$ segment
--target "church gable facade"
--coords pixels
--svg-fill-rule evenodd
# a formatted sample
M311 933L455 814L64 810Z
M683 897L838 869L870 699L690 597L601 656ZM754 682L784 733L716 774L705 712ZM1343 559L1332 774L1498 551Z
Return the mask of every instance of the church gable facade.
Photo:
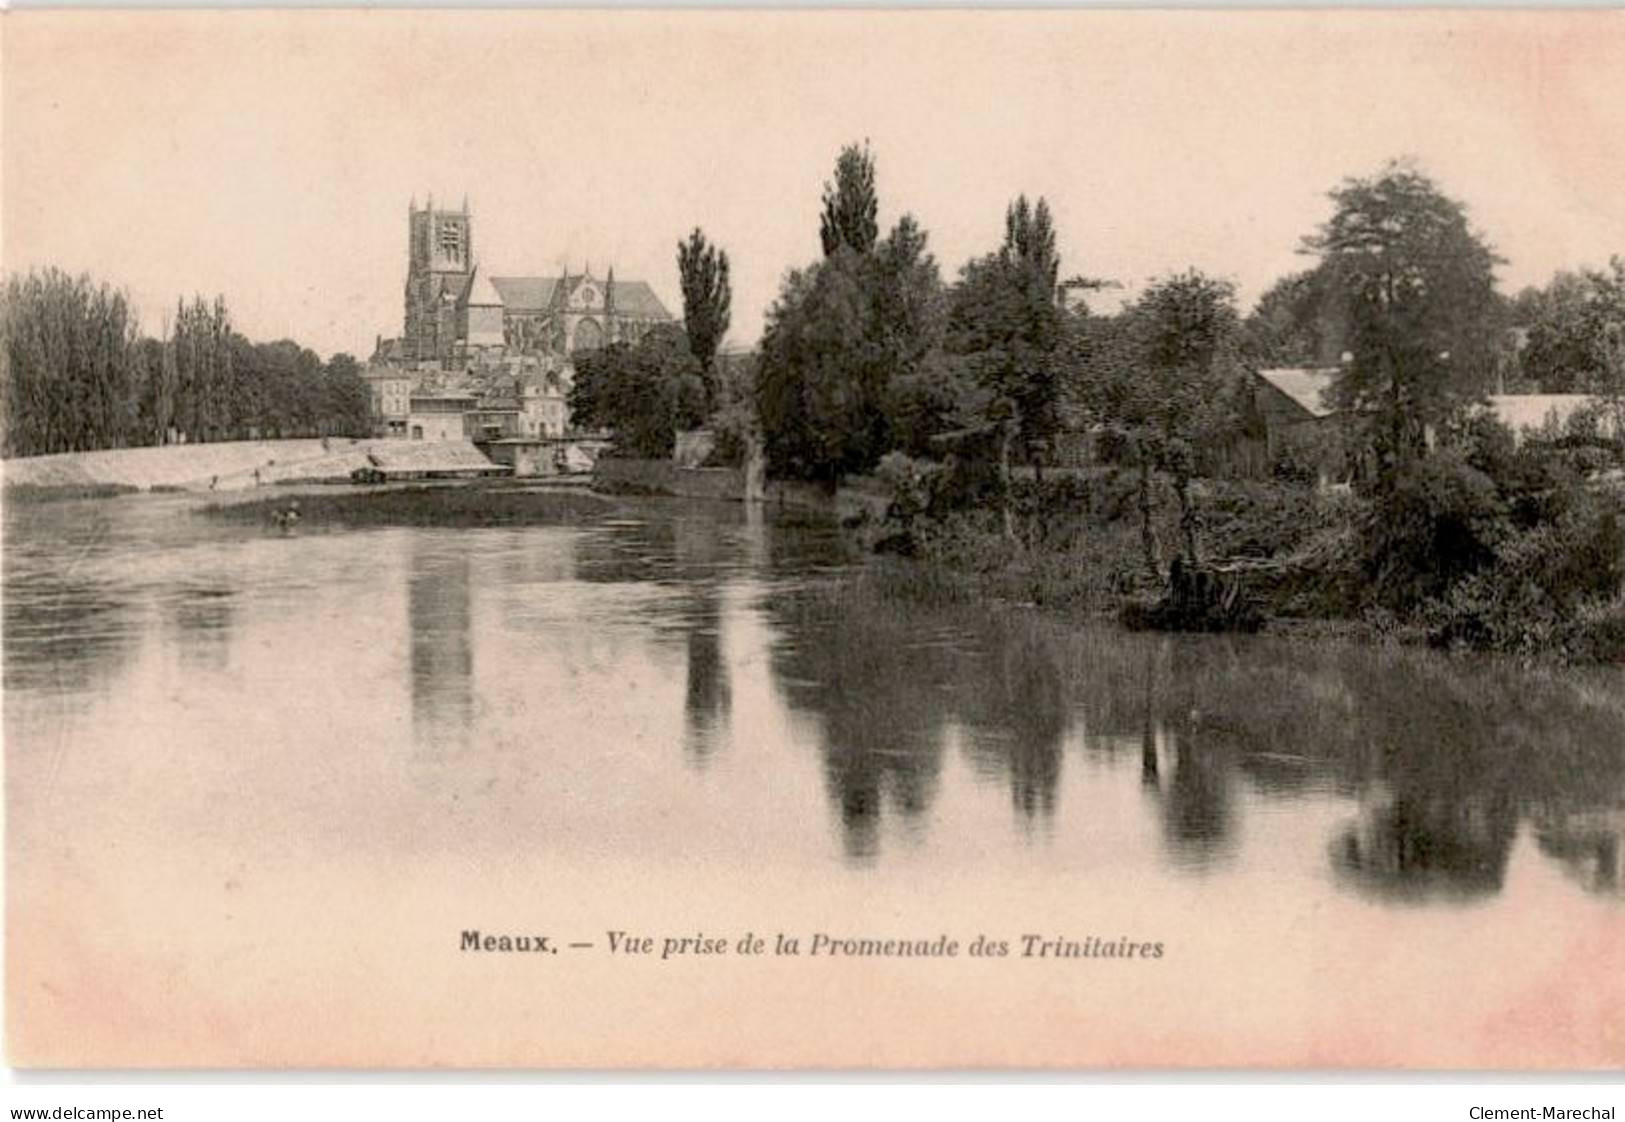
M619 342L634 342L653 326L674 320L647 282L617 280L611 267L604 278L593 277L591 270L560 276L484 276L474 255L471 217L466 202L457 210L436 209L431 199L425 207L409 206L408 273L405 288L405 320L402 338L388 349L394 360L417 368L465 369L520 356L565 356Z

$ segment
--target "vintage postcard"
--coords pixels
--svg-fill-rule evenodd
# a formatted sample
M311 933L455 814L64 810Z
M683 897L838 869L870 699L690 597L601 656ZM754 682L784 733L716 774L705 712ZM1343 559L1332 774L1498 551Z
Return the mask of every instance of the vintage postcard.
M1625 1056L1625 25L1620 11L393 11L7 12L0 26L6 1061L17 1067L1619 1069Z

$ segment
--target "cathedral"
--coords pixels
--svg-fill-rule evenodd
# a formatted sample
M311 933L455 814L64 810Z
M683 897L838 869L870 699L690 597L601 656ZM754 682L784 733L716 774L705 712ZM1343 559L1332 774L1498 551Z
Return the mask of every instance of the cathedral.
M619 342L633 343L654 326L676 322L646 282L616 280L612 267L601 280L589 270L557 276L487 276L474 254L471 216L465 199L460 209L436 209L431 198L423 208L409 204L404 330L400 338L380 339L363 376L370 388L374 434L421 440L474 440L507 444L562 439L574 433L566 400L575 375L571 355Z
M471 218L466 200L460 209L436 209L431 198L421 210L413 200L408 211L408 260L403 337L381 343L376 360L411 369L470 370L502 365L520 356L566 357L574 352L637 339L652 326L673 322L673 317L646 282L616 280L613 268L600 280L589 271L559 276L487 276L474 255Z

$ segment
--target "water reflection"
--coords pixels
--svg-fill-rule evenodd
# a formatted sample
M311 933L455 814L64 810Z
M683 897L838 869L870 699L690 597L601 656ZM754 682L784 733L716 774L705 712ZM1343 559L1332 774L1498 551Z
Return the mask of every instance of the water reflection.
M13 574L8 563L3 599L0 603L4 630L4 687L8 692L34 690L63 694L79 693L99 687L127 664L140 636L139 606L99 580L79 578L73 571Z
M952 651L912 626L908 615L895 612L847 612L838 591L818 587L772 598L766 606L780 636L771 654L775 677L791 708L817 718L825 787L839 819L843 851L850 860L866 863L877 858L883 815L889 812L912 824L930 804L941 767L946 691L952 687Z
M1431 791L1402 777L1399 792L1368 796L1357 820L1344 828L1332 847L1334 866L1359 889L1404 899L1435 895L1465 898L1496 893L1502 886L1517 822L1516 805L1505 792Z
M1070 728L1070 709L1058 654L1051 637L1041 631L1020 626L996 628L978 659L957 661L957 682L950 694L958 700L954 713L967 732L970 752L984 774L1002 776L1008 784L1012 805L1025 822L1052 814L1061 773L1063 741Z
M753 791L776 808L710 844L737 845L741 863L781 848L810 810L820 859L867 873L898 854L1000 850L1003 860L1043 867L1070 845L1099 846L1095 859L1137 861L1189 883L1298 858L1317 883L1282 882L1282 891L1336 891L1378 904L1484 902L1506 892L1516 856L1526 852L1568 890L1620 898L1625 824L1625 694L1620 673L1537 672L1498 663L1255 638L1141 636L1031 613L917 604L894 595L887 566L852 566L833 526L735 507L631 502L595 524L448 533L425 529L287 538L258 550L259 537L128 499L95 509L32 513L27 537L6 540L3 608L8 732L31 733L108 695L208 742L231 715L176 709L170 669L200 678L230 669L249 673L290 746L321 740L299 722L321 719L275 670L318 636L366 650L376 634L408 647L366 660L373 690L354 691L360 735L393 735L409 716L424 768L411 780L444 791L432 769L457 746L456 772L468 821L525 821L548 822L556 845L634 846L659 831L648 809L686 800L683 813L731 823ZM154 674L125 672L144 651L161 656ZM524 745L503 767L490 766L502 746ZM320 603L309 577L320 555ZM482 708L475 669L494 703ZM213 682L191 702L207 710Z
M1536 838L1540 851L1555 862L1571 879L1590 892L1608 895L1625 895L1625 886L1622 882L1622 855L1625 851L1625 806L1606 811L1545 811L1536 814Z
M1528 678L1502 664L1225 637L1159 638L1069 627L1054 620L967 608L921 608L882 594L863 579L777 597L764 606L778 635L771 666L788 706L815 717L830 800L842 825L844 853L861 864L877 858L888 814L908 833L931 808L950 731L961 737L973 776L1007 787L1018 825L1057 815L1068 742L1109 763L1131 767L1156 814L1168 863L1197 873L1216 873L1238 850L1243 789L1274 800L1352 799L1353 811L1324 844L1336 884L1379 900L1466 900L1500 890L1520 819L1539 812L1541 848L1591 891L1613 891L1618 882L1618 827L1595 827L1597 808L1615 807L1625 790L1625 698L1579 674Z
M474 656L469 555L455 543L446 544L414 538L410 546L410 569L407 581L407 600L413 728L418 743L426 747L461 746L468 742L474 717L473 682Z
M1171 861L1188 868L1203 868L1228 854L1232 838L1231 788L1234 764L1222 729L1207 728L1197 684L1207 668L1199 664L1228 654L1221 645L1198 650L1168 642L1145 651L1141 740L1141 787L1156 796L1164 842Z
M181 584L163 599L163 612L166 624L176 637L176 645L184 669L198 671L222 671L229 663L230 641L235 609L236 589L220 577L208 577Z
M694 590L686 614L685 750L696 764L703 765L727 738L727 725L732 699L730 679L723 649L722 629L723 621L719 592L714 586L702 585Z

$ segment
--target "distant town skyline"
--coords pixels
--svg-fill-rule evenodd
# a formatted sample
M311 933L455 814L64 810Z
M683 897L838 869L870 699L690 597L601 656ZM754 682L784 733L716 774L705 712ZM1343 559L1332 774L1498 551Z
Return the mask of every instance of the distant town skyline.
M4 22L2 263L10 271L51 264L125 287L155 332L180 296L224 294L238 329L256 340L290 337L322 353L370 354L375 337L401 334L409 201L469 202L478 264L491 275L593 271L643 279L680 316L675 244L697 224L731 256L734 288L732 345L753 345L785 270L817 260L819 196L842 144L868 139L876 156L883 228L910 211L922 222L945 279L999 241L1005 204L1019 193L1049 198L1059 228L1062 270L1122 282L1095 305L1109 309L1154 277L1193 266L1235 283L1244 311L1279 276L1307 265L1297 246L1330 213L1326 193L1345 176L1374 173L1392 156L1413 156L1504 256L1503 292L1625 252L1625 14L1614 12L486 12L12 12Z

